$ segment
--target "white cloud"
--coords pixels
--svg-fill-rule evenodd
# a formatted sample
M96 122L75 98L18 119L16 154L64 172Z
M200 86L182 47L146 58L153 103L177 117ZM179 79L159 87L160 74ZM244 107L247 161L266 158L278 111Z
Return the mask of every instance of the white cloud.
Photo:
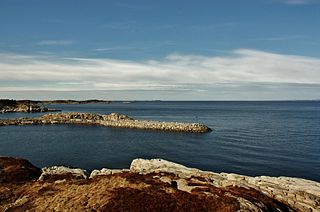
M39 42L38 41L37 45L69 45L74 43L74 41L70 40L44 40Z
M140 62L125 60L99 59L85 58L62 58L39 56L33 56L13 54L0 54L0 91L29 90L36 89L41 90L156 90L211 90L213 85L234 86L244 85L249 86L251 85L282 84L320 85L320 58L279 54L247 49L240 49L232 51L228 56L216 56L212 57L197 55L190 55L172 54L161 60L152 60Z
M118 50L122 48L112 47L111 47L109 48L97 48L93 50L96 51L109 51Z
M113 47L99 48L93 49L94 51L101 52L107 52L114 51L123 50L130 49L134 49L134 47L126 46L120 46L118 47Z

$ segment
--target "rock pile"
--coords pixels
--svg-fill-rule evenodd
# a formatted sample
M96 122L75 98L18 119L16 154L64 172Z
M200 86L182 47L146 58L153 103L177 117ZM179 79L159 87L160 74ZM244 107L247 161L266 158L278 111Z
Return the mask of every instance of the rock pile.
M154 121L140 120L136 120L125 115L117 113L112 113L108 115L103 115L91 113L81 113L73 112L71 113L62 113L46 114L39 118L28 118L9 120L0 120L0 126L15 125L26 125L53 124L76 124L93 125L97 125L109 127L125 128L142 129L155 130L166 131L182 132L199 133L203 133L213 131L208 127L199 123L189 123L167 122Z

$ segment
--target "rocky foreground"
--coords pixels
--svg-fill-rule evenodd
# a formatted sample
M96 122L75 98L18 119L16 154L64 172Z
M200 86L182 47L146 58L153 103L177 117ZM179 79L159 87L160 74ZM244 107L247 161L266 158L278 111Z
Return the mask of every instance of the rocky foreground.
M73 112L71 113L58 113L48 114L44 115L39 118L23 118L7 120L0 120L0 126L19 125L39 125L62 124L73 124L92 125L96 125L109 127L126 128L142 129L153 130L170 131L179 132L202 133L213 131L210 128L202 124L196 123L189 123L167 122L154 121L140 120L136 120L125 115L117 113L112 113L108 115L103 115L91 113L81 113Z
M14 100L6 100L2 99L1 101L0 99L0 113L11 113L15 112L26 113L42 112L46 112L59 111L55 109L50 109L43 106L37 102L33 101L25 100L18 100L20 101Z
M320 183L303 179L284 177L251 177L234 174L208 172L186 167L175 163L159 159L148 160L140 159L133 160L129 169L119 170L104 169L100 170L95 170L89 175L85 170L57 166L40 169L23 159L0 157L0 211L320 211Z

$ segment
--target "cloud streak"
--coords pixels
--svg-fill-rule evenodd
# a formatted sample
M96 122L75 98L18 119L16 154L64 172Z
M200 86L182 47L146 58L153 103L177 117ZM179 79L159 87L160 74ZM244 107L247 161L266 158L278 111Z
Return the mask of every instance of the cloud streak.
M63 58L31 55L8 54L4 53L0 54L0 91L24 91L37 90L60 91L98 90L121 91L128 91L133 90L142 91L206 92L213 92L220 87L227 88L233 92L244 88L253 90L260 86L280 90L285 86L292 88L298 87L320 89L320 58L291 55L285 55L247 49L232 50L227 56L213 56L171 54L160 60L149 60L140 62L124 60L81 58Z
M285 41L292 40L305 39L306 37L307 36L298 35L295 35L291 36L285 36L271 37L259 38L255 40L262 41Z
M44 41L40 41L36 44L39 45L55 46L64 45L69 45L74 43L74 41L70 40L42 40Z
M316 4L320 3L320 1L318 0L278 0L278 2L280 2L291 5L305 5L312 4Z

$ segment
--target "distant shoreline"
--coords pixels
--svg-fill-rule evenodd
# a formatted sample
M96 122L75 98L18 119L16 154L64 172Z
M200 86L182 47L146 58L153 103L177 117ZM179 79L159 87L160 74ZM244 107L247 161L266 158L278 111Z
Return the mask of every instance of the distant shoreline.
M38 101L39 103L46 104L89 104L100 103L109 104L113 101L101 100L93 99L95 100L50 100Z
M28 102L36 104L87 104L102 103L109 104L115 102L115 103L122 102L120 103L148 102L319 102L320 100L320 99L309 99L293 100L295 99L283 100L278 99L272 100L142 100L133 100L129 99L129 100L125 99L123 100L119 99L115 100L90 99L83 100L69 99L64 99L42 100L21 99L5 98L0 98L0 102L6 100L21 102Z
M112 101L98 100L85 100L81 101L75 100L47 100L43 101L29 100L22 100L4 99L0 99L0 113L18 113L16 112L29 113L50 112L60 111L61 110L47 108L43 105L58 104L94 104L98 103L103 104L110 104L111 102Z

